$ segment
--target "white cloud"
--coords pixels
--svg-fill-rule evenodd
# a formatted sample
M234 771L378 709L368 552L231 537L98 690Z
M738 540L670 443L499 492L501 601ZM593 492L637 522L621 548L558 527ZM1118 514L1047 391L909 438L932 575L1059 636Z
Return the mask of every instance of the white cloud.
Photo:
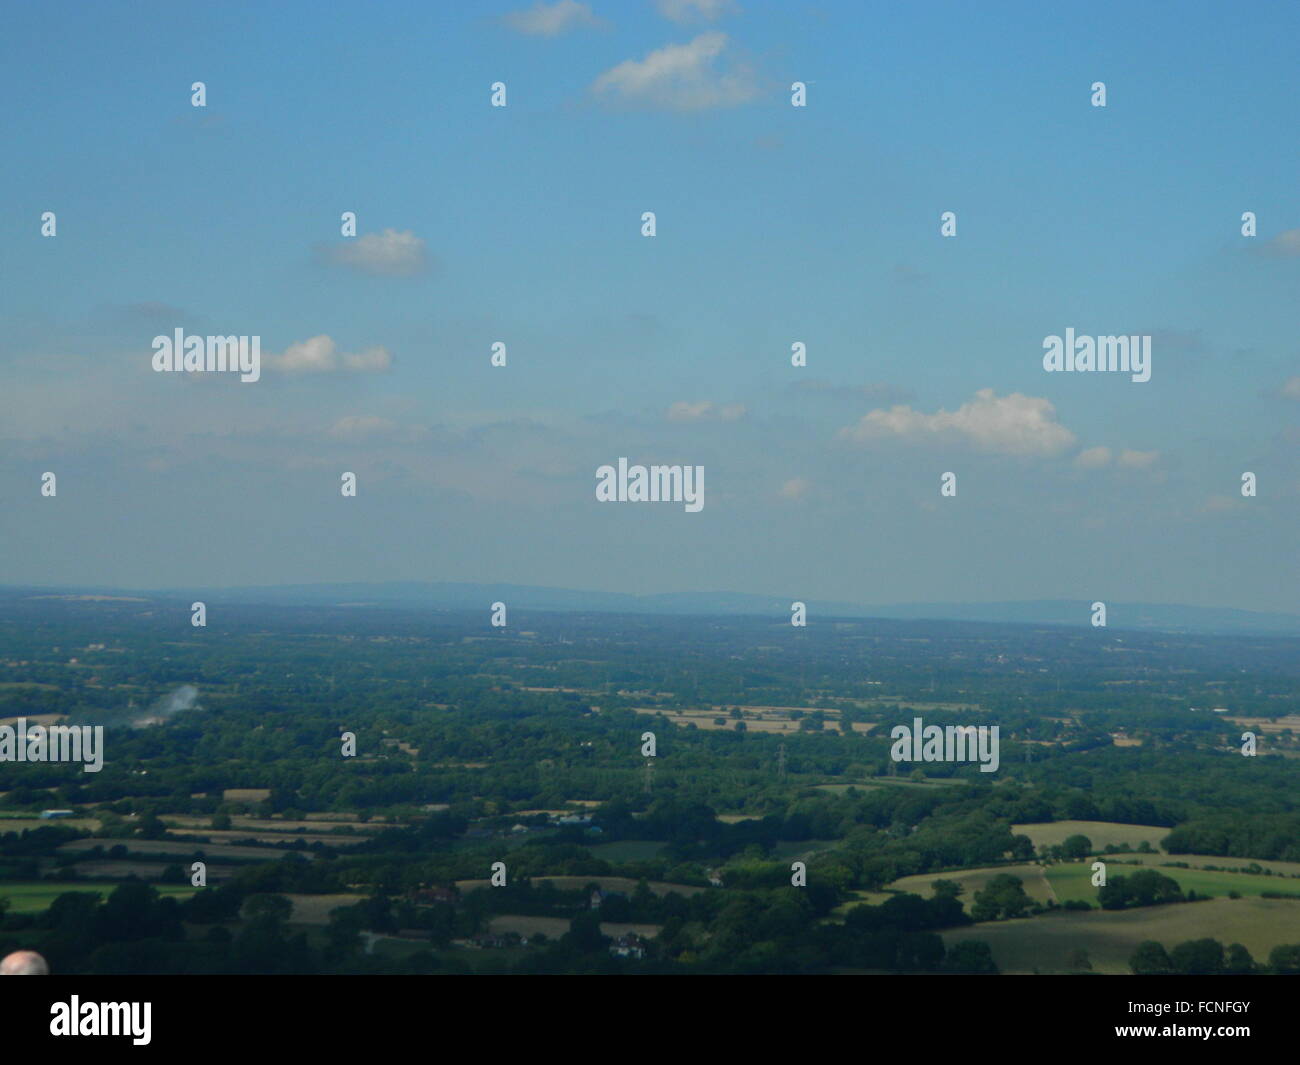
M389 228L379 233L373 233L320 249L321 256L328 262L349 267L363 273L376 276L411 276L426 270L428 263L425 241L410 231L399 231Z
M383 372L390 368L392 360L387 348L376 346L355 354L340 352L335 343L328 335L320 335L292 344L280 355L268 353L263 355L263 363L273 370L289 374L328 373L343 371L360 372Z
M677 401L670 406L667 412L667 418L671 421L694 421L711 420L734 421L744 417L747 411L745 404L727 404L719 406L710 401L689 402L685 401Z
M397 429L396 423L381 417L352 415L338 419L329 430L331 436L346 440L357 440L369 437L392 435Z
M1115 454L1109 447L1099 446L1081 451L1075 458L1075 465L1083 469L1099 469L1110 465L1113 461L1118 466L1130 469L1148 469L1155 465L1159 458L1159 451L1142 451L1125 449Z
M803 478L794 478L784 482L780 490L780 495L785 499L795 501L804 499L808 494L812 486L810 482Z
M1300 228L1281 232L1265 245L1265 250L1277 255L1288 256L1300 256Z
M735 0L656 0L656 7L663 16L680 24L695 22L710 22L715 21L725 15L738 12L739 7Z
M373 440L395 443L417 443L427 440L431 435L430 430L423 426L402 426L388 418L373 416L350 415L338 419L329 429L329 436L351 443Z
M355 372L386 372L391 366L391 356L387 349L381 346L376 346L354 354L342 354L343 368Z
M715 62L728 47L728 36L719 32L707 32L686 44L671 44L650 53L642 60L628 60L600 75L591 87L596 95L630 104L688 111L739 105L753 99L759 90L751 67L741 62L732 63L725 69L715 69Z
M1104 467L1109 464L1112 458L1111 450L1103 445L1083 450L1075 459L1075 464L1084 469L1096 469Z
M1243 500L1222 494L1209 496L1200 507L1201 512L1211 514L1232 512L1238 510L1243 504Z
M1136 469L1144 469L1152 467L1159 458L1159 451L1141 451L1126 449L1118 457L1117 461L1120 466Z
M1018 455L1053 455L1075 444L1075 434L1055 420L1055 407L1046 399L1014 393L1000 398L989 388L978 390L973 398L954 411L940 410L933 414L926 414L902 405L870 411L856 425L839 430L841 438L859 442L883 438L896 438L911 442L952 441L965 442L987 452Z
M509 13L501 17L501 21L511 29L526 35L552 37L581 26L598 26L602 21L595 17L588 5L571 0L559 0L554 4L537 3L530 9Z

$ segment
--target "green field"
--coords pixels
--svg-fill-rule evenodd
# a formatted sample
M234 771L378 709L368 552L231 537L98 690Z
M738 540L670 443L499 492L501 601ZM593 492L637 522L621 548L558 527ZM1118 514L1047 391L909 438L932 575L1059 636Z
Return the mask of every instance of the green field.
M1189 854L1168 855L1163 853L1157 854L1134 854L1112 855L1109 860L1158 867L1170 862L1184 863L1194 868L1214 867L1234 872L1245 872L1247 866L1254 865L1278 875L1273 878L1276 883L1292 885L1279 890L1300 890L1300 862L1294 862Z
M112 892L117 885L100 883L27 881L0 883L0 898L9 900L11 913L34 913L44 911L59 895L70 892L96 893L103 898ZM161 895L185 898L195 893L196 889L187 885L153 885Z
M801 841L779 841L773 846L772 853L773 858L783 860L791 860L800 859L816 853L834 849L842 841L834 840L814 840Z
M891 787L932 788L958 786L968 781L956 778L936 778L916 781L907 776L892 777L886 776L869 778L864 780L847 783L832 783L815 785L816 789L833 794L843 794L853 787L862 792L882 787Z
M1110 861L1106 863L1108 880L1146 869L1153 869L1177 881L1184 894L1193 891L1202 896L1225 897L1234 890L1244 896L1258 897L1264 892L1287 892L1300 894L1300 880L1281 877L1192 869L1167 868L1161 865L1132 866ZM1059 901L1078 899L1096 905L1098 889L1092 886L1091 861L1051 865L1046 870L1046 876Z
M1159 851L1161 841L1170 833L1171 829L1163 826L1152 826L1093 821L1062 821L1047 823L1012 825L1013 834L1029 836L1036 849L1060 844L1067 838L1074 835L1083 835L1089 839L1095 851L1100 852L1108 845L1119 846L1126 843L1135 848L1144 840Z
M43 819L26 814L0 813L0 833L15 832L37 829L43 827L58 826L93 832L99 830L100 822L97 818L77 818Z
M1077 949L1086 950L1094 972L1129 973L1128 960L1139 942L1155 939L1169 949L1187 940L1212 937L1225 944L1243 943L1257 962L1265 961L1274 945L1300 942L1300 901L1243 898L1238 900L1220 899L1119 911L1066 912L1010 921L981 924L941 933L947 947L966 940L986 941L1001 972L1068 972L1071 953Z
M588 848L593 855L613 863L640 861L650 861L658 857L666 842L629 840L595 845Z
M834 917L842 920L848 911L859 905L880 905L895 895L891 892L875 892L864 890L857 890L849 893L850 898L832 911Z

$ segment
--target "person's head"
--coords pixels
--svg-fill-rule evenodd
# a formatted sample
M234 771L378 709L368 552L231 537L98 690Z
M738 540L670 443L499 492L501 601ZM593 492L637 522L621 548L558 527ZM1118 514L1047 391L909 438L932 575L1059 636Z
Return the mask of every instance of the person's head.
M47 962L40 954L29 950L21 950L10 953L0 961L0 975L49 975L49 968Z

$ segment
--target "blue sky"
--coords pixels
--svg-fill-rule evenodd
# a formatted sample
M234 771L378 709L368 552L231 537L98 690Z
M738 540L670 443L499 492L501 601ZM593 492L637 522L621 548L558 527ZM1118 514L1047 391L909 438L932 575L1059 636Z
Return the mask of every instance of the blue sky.
M718 589L876 602L1080 597L1294 610L1300 585L1295 533L1300 515L1300 165L1295 4L904 4L561 0L558 4L11 5L0 49L6 166L0 172L0 581L149 587L394 579L483 580L640 592ZM187 333L260 335L266 367L258 384L150 370L153 336ZM705 509L595 502L595 469L619 458L705 466ZM1152 336L1152 378L1043 372L1042 339L1065 331ZM340 497L340 472L358 473L358 497ZM341 212L357 212L358 238L340 237ZM957 237L940 237L940 212L957 212ZM939 497L943 471L958 473L957 497ZM791 82L806 82L808 107L790 106ZM42 472L58 474L58 496L40 496ZM1242 472L1257 473L1258 496L1241 498ZM507 343L507 367L489 365L492 342ZM641 212L656 212L658 235L641 237ZM1106 82L1107 107L1090 106L1092 82ZM807 344L808 366L790 366L792 342ZM489 106L494 81L507 84L507 107ZM1242 212L1256 212L1258 236L1241 236ZM57 213L57 237L41 236L43 211ZM206 83L207 107L191 107L192 82Z

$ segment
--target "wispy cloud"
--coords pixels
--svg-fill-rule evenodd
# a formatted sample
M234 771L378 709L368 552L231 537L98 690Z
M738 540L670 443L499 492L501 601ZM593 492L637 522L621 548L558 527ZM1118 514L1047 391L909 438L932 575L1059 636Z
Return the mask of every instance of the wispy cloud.
M1076 466L1082 469L1100 469L1112 465L1127 469L1151 469L1159 460L1161 454L1157 451L1142 451L1131 449L1123 449L1117 453L1105 446L1098 446L1081 451L1074 460Z
M1270 254L1287 257L1300 256L1300 228L1282 231L1262 246L1262 250Z
M428 269L430 262L424 240L410 231L399 231L389 228L379 233L367 234L338 244L318 247L318 255L328 263L344 266L368 275L399 277L416 275Z
M576 0L560 0L552 5L540 2L528 9L509 13L501 17L500 21L509 28L517 32L532 36L555 37L576 28L601 26L603 21L594 15L589 6Z
M1133 469L1148 469L1155 465L1161 454L1157 451L1141 451L1129 449L1125 449L1118 455L1117 462L1121 467Z
M908 402L914 398L911 392L886 382L874 382L858 385L846 385L833 383L822 379L811 378L798 381L787 386L790 392L802 396L843 401L853 401L861 404L864 399L871 403L892 405Z
M1098 469L1106 467L1111 463L1113 456L1111 449L1105 446L1098 446L1083 450L1076 457L1074 461L1075 465L1082 469Z
M662 16L680 24L687 24L695 22L713 22L726 15L739 12L739 5L733 0L656 0L656 7Z
M666 414L667 420L679 422L712 420L737 421L746 414L747 409L744 404L731 404L719 405L709 401L690 402L686 401L677 401L670 406Z
M334 341L327 335L320 335L292 344L280 355L265 353L262 360L270 369L287 374L303 374L344 372L371 373L387 371L391 366L392 359L387 349L379 345L357 353L346 353L339 351Z
M1056 420L1055 409L1048 399L1015 393L999 397L989 388L978 391L955 411L940 410L929 415L904 405L870 411L855 425L840 430L839 438L861 443L877 439L893 438L912 443L933 442L963 442L987 452L1016 455L1048 456L1057 454L1075 444L1075 434Z
M811 482L804 478L792 478L782 484L779 494L781 498L790 501L801 501L808 496L812 488Z
M637 106L689 111L736 106L753 100L758 94L757 79L751 66L743 61L717 62L730 47L727 35L715 31L701 34L687 44L671 44L651 52L642 60L628 60L601 74L592 85L592 92L600 99Z
M330 426L329 435L338 440L350 443L372 441L413 443L428 439L431 434L427 428L422 426L403 426L387 418L376 416L349 415L339 418Z

